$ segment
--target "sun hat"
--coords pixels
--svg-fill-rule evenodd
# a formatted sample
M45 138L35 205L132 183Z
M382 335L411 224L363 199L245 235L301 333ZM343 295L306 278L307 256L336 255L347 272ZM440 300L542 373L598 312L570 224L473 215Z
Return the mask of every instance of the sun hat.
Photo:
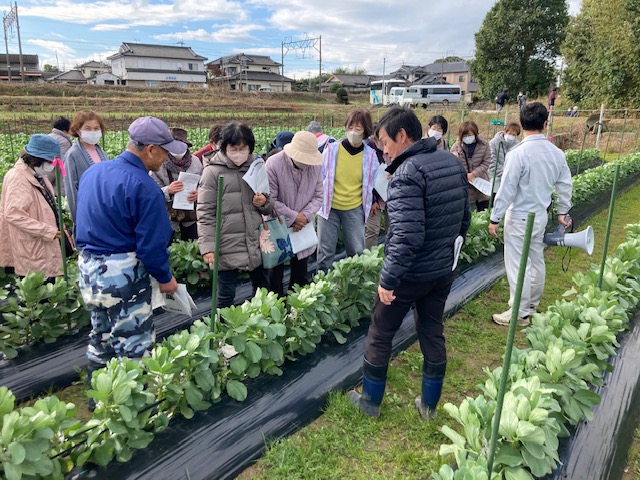
M141 145L156 145L163 148L173 155L179 156L185 154L188 146L183 142L174 138L168 126L161 119L151 116L137 118L129 127L128 132L131 139Z
M181 141L186 144L189 149L193 146L191 142L189 142L188 137L188 133L185 129L177 127L172 127L171 130L172 135L174 139Z
M313 166L322 164L323 160L323 156L319 153L316 138L313 133L306 131L299 131L294 136L291 142L284 146L284 152L295 161L299 163Z
M24 149L29 155L46 160L46 161L53 162L54 158L60 157L61 153L59 144L55 139L44 134L33 134Z
M293 132L287 131L281 131L277 133L274 144L276 148L282 148L287 144L291 142L294 136Z

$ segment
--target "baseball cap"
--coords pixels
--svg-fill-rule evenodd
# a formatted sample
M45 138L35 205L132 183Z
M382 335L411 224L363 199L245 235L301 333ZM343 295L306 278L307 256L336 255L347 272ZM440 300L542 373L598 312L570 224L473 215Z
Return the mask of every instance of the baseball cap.
M147 116L136 119L129 127L128 132L131 139L142 145L156 145L163 148L173 155L180 156L186 154L187 146L184 142L174 139L171 131L164 121L152 116Z

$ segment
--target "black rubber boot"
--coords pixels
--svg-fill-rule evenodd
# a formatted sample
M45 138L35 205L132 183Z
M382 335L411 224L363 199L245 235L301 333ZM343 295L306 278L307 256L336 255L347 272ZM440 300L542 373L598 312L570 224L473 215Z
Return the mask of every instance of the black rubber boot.
M363 376L362 395L355 390L349 391L349 399L360 411L370 416L375 418L379 417L381 404L386 386L386 378L388 365L372 366L365 358L363 368Z

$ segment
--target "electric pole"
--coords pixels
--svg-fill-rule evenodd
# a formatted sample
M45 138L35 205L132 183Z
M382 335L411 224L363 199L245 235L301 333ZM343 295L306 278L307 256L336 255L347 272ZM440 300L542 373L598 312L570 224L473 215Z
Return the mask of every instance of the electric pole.
M18 17L18 7L16 1L10 11L3 15L3 20L5 43L7 58L8 75L9 83L11 80L11 66L9 57L8 38L13 38L13 25L16 25L17 34L19 50L19 60L21 81L24 82L24 72L23 57L21 45L21 40Z
M319 88L321 93L322 58L321 49L322 49L321 36L317 38L308 38L305 33L303 40L293 41L289 38L282 42L281 47L281 56L282 62L281 69L281 88L284 92L284 56L291 50L302 50L302 58L305 58L306 50L313 48L319 53Z

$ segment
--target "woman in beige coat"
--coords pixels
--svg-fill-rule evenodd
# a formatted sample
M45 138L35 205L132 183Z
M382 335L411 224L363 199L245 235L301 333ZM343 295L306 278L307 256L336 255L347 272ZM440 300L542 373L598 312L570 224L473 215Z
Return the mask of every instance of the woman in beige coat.
M62 275L62 261L54 191L46 175L53 170L52 160L60 155L60 148L56 140L46 135L34 134L12 169L8 171L4 178L0 200L0 238L5 242L0 252L0 265L20 276L39 271L50 278Z
M206 263L212 264L214 259L217 194L218 180L220 176L224 177L220 247L217 307L222 308L233 305L238 272L245 271L249 274L254 290L261 287L268 288L267 274L262 265L262 258L259 245L259 227L262 221L262 214L266 215L271 213L274 207L274 200L261 193L254 194L251 188L242 178L255 158L253 154L255 143L255 138L250 128L243 124L234 122L224 125L220 135L220 150L204 158L204 167L198 191L197 210L199 245L200 251Z
M461 124L459 128L457 142L451 147L451 152L458 157L461 163L467 172L468 181L471 182L475 178L481 178L488 181L488 168L491 162L491 152L488 143L480 136L477 124L472 121L466 121ZM477 210L482 211L487 209L489 204L489 197L478 190L470 182L469 186L469 206L475 205Z

